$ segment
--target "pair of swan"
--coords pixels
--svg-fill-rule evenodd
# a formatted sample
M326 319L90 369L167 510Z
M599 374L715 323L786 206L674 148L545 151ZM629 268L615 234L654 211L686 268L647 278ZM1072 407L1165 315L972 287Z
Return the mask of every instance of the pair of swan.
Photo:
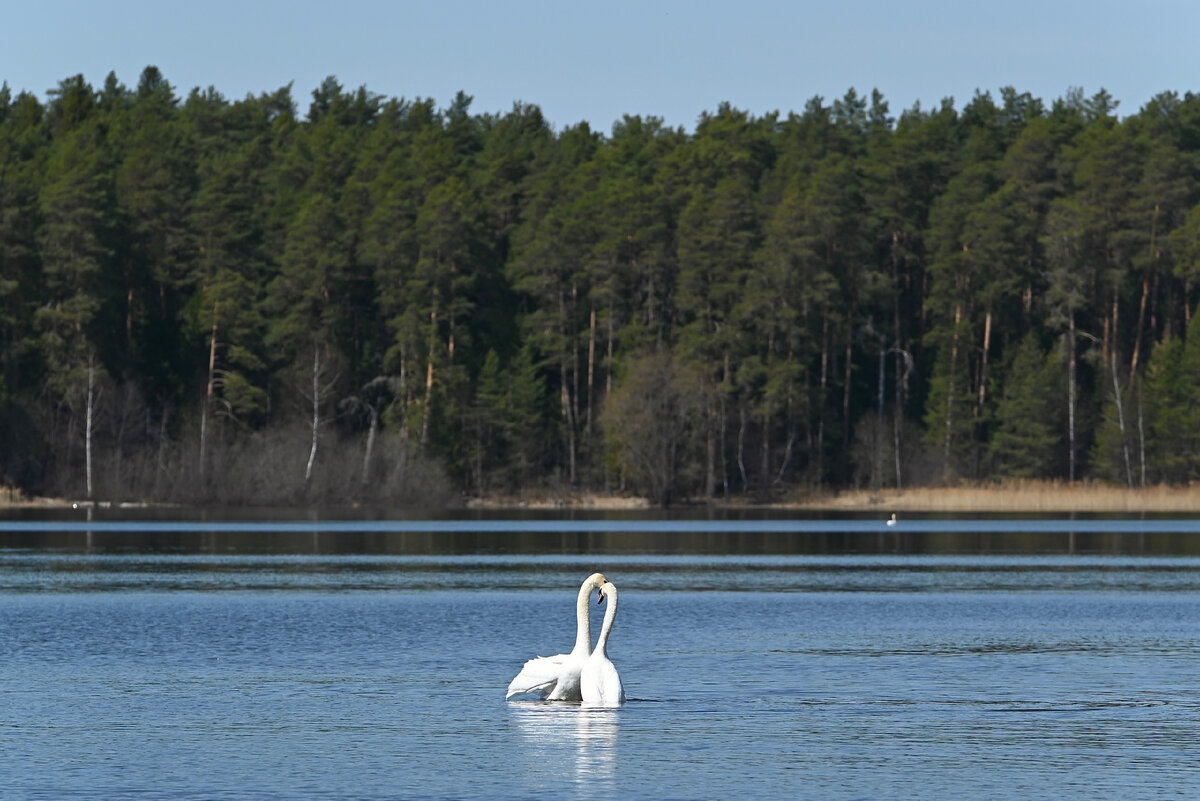
M618 671L607 655L606 648L617 611L617 589L602 573L595 573L585 579L580 588L576 603L577 635L575 645L570 653L547 657L539 657L529 660L507 688L506 700L516 695L535 693L544 699L580 702L584 708L616 708L626 701ZM593 588L599 590L598 603L609 602L595 649L591 646L588 606Z

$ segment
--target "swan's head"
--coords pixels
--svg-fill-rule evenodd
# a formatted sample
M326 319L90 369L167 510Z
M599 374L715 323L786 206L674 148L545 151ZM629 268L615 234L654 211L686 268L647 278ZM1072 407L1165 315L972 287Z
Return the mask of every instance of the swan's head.
M604 602L605 598L609 595L615 598L616 596L616 587L610 582L606 581L600 588L598 598L598 605Z
M589 576L584 582L583 586L590 590L602 587L608 581L604 574L597 572Z

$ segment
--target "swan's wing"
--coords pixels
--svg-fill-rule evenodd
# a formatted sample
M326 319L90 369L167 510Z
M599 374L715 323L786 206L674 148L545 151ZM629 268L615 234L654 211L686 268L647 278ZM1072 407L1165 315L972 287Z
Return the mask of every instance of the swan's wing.
M506 700L515 695L530 693L537 693L544 698L551 693L561 676L569 655L562 654L549 657L538 657L527 661L517 676L511 681L506 694Z

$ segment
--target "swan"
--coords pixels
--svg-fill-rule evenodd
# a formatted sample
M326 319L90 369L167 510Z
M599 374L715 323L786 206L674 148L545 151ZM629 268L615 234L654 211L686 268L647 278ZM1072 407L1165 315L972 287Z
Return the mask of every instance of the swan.
M580 690L583 708L615 708L625 703L625 696L619 674L606 652L607 642L617 614L617 588L610 582L606 582L600 589L598 603L602 603L607 598L609 603L595 648L585 662L580 677Z
M527 661L521 670L508 686L506 700L525 693L536 693L545 700L581 701L580 674L583 666L591 652L591 633L588 604L592 590L604 586L608 581L602 573L594 573L584 580L580 588L576 603L577 637L573 650L569 653L546 657L537 657Z

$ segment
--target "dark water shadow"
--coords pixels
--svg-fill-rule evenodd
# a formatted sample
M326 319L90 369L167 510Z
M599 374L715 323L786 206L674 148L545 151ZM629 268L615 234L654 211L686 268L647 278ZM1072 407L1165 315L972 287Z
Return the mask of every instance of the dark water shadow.
M891 526L879 512L825 514L796 518L781 510L648 510L601 512L578 510L443 511L428 513L358 509L134 508L0 510L0 545L2 549L125 553L388 555L586 555L599 554L694 555L1047 555L1200 556L1200 519L1162 514L1123 518L1109 515L1004 516L934 515L904 519Z

